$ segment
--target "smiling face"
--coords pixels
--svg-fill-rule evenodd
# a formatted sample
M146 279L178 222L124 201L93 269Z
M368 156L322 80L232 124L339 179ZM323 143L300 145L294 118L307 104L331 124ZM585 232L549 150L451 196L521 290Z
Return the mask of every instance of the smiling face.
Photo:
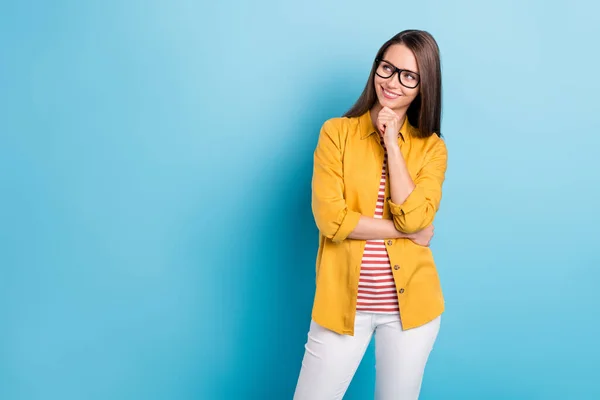
M405 113L412 101L416 98L419 93L419 79L418 75L419 71L416 58L412 51L403 44L394 44L387 49L377 67L378 74L375 74L374 81L375 89L379 103L383 107L388 107L399 113ZM384 78L378 75L388 76L395 71L394 67L408 71L398 72L388 78ZM413 88L411 88L405 86L417 86ZM402 81L405 85L401 84L399 77Z

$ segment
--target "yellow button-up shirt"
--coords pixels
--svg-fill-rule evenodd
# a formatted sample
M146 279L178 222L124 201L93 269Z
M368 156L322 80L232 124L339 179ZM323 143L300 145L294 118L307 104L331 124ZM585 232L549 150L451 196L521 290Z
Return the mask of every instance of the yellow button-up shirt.
M348 235L355 229L361 215L373 217L377 198L385 152L368 111L358 118L332 118L323 124L314 156L314 167L312 183L312 208L316 224L321 235L316 263L316 288L312 316L316 323L337 333L353 335L361 261L366 241L348 239ZM382 218L393 220L398 231L408 233L419 231L432 223L439 207L447 164L447 150L444 141L435 134L427 138L415 136L416 129L405 119L398 138L400 149L416 187L402 204L393 204L389 196L389 179L386 185L386 199ZM444 311L444 302L438 274L430 248L418 245L408 239L385 239L394 278L403 328L410 329L431 321Z

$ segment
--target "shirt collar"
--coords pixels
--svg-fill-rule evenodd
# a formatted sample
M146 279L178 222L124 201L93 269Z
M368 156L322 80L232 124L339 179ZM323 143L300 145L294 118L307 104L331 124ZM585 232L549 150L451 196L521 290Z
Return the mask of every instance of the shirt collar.
M359 117L359 127L361 135L361 139L364 139L368 137L373 134L378 134L376 129L373 125L369 109L364 114ZM399 133L400 138L405 142L409 140L411 130L414 129L408 120L408 116L406 116L403 123Z

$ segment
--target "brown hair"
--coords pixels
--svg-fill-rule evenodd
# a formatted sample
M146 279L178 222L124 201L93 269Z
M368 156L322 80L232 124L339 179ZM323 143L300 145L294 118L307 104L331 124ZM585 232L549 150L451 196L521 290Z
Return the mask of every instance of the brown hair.
M435 133L440 137L441 107L441 96L442 92L440 59L438 46L432 35L427 32L418 30L406 30L397 34L385 43L377 52L376 59L381 59L389 47L395 44L403 44L414 53L419 67L419 73L421 78L419 93L410 105L407 111L407 116L411 125L418 128L420 137L428 137ZM374 80L377 63L374 61L365 89L356 102L344 115L344 117L357 117L370 110L377 101L377 96L374 85Z

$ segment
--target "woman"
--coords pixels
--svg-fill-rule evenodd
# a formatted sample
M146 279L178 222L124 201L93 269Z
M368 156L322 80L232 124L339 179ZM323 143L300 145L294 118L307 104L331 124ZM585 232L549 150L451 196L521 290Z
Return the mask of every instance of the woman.
M314 155L312 206L320 237L316 266L316 291L308 339L294 398L298 400L342 399L373 335L376 349L375 399L418 399L425 365L438 334L444 302L437 272L429 245L433 232L432 224L440 203L447 164L447 149L440 135L441 97L441 70L437 43L428 32L407 29L385 43L377 53L366 87L355 105L341 118L334 118L324 122Z

